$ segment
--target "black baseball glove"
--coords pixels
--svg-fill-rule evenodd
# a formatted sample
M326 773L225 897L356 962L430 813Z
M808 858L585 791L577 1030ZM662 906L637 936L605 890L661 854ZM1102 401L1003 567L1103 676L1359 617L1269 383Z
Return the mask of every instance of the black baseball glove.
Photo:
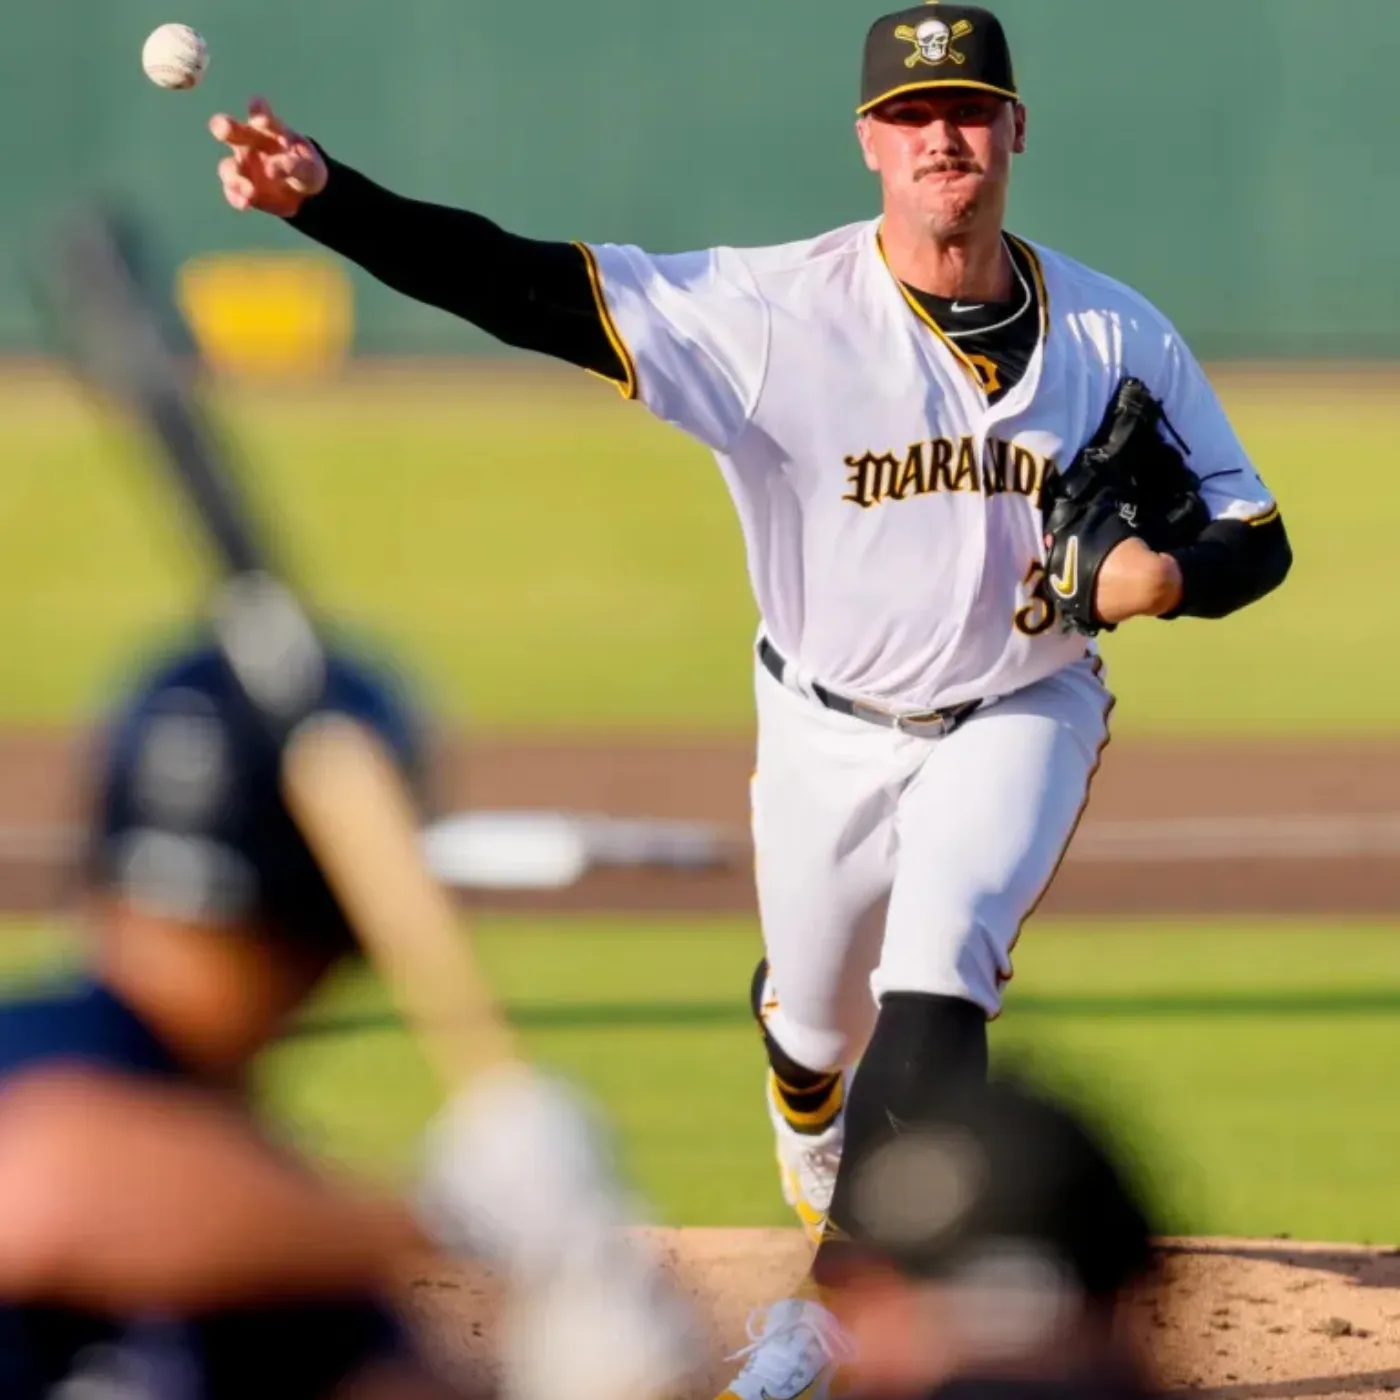
M1209 512L1199 493L1199 480L1184 459L1185 446L1170 425L1159 402L1139 379L1125 378L1118 384L1099 429L1064 472L1048 476L1041 498L1047 556L1047 581L1064 629L1090 634L1114 629L1094 612L1095 583L1107 554L1130 537L1139 537L1159 553L1193 542L1209 521Z

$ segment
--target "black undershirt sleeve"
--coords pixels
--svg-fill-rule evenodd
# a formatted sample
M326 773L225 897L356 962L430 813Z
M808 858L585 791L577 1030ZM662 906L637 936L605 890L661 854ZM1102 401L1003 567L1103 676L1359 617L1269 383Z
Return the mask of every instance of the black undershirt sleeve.
M629 372L603 321L588 256L577 244L535 240L513 235L476 213L404 198L386 190L349 167L326 156L330 176L326 188L287 222L305 235L353 261L382 282L405 295L458 316L508 344L552 356L623 384ZM1285 580L1293 556L1280 518L1258 526L1229 520L1212 522L1193 544L1172 552L1183 570L1183 601L1168 617L1221 618L1266 595Z
M509 233L479 214L400 197L327 156L330 179L321 194L305 201L299 213L286 221L305 235L353 261L393 290L462 318L508 344L546 354L623 383L629 374L610 336L599 307L588 254L577 244L533 240Z
M1237 520L1216 520L1206 527L1194 543L1169 552L1182 569L1183 601L1174 611L1163 616L1168 620L1182 616L1222 618L1265 596L1283 582L1291 567L1293 555L1282 521L1277 515L1266 523L1252 524Z

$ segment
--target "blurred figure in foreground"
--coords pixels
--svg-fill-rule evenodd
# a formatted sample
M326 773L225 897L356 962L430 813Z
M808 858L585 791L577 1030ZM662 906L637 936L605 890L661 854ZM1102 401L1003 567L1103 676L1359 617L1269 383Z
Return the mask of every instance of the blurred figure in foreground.
M486 1121L455 1100L435 1131L419 1209L320 1172L261 1132L243 1099L251 1063L354 944L353 932L281 798L279 743L259 721L220 650L201 639L145 670L109 728L97 780L83 924L91 939L91 967L77 988L0 1008L0 1394L7 1400L248 1400L453 1400L455 1393L419 1354L388 1303L406 1257L437 1245L479 1249L517 1281L550 1282L560 1273L559 1211L586 1221L599 1247L580 1250L578 1224L566 1239L590 1272L584 1322L578 1320L577 1291L544 1288L545 1315L523 1318L521 1332L553 1324L568 1396L627 1392L623 1375L578 1338L599 1320L612 1324L619 1351L666 1374L634 1334L663 1339L644 1267L603 1238L618 1211L588 1123L564 1094L503 1106ZM327 655L322 708L348 715L373 731L411 780L422 770L416 721L391 677L334 650ZM539 1393L517 1372L514 1388L526 1400ZM503 1152L515 1167L509 1181L499 1168Z
M999 1078L988 1085L969 1085L927 1121L891 1132L853 1163L851 1250L842 1265L846 1278L830 1299L847 1330L852 1351L841 1394L914 1400L918 1397L997 1397L1002 1400L1124 1400L1149 1394L1148 1371L1126 1329L1125 1303L1151 1272L1150 1226L1145 1207L1107 1146L1068 1107L1024 1083Z

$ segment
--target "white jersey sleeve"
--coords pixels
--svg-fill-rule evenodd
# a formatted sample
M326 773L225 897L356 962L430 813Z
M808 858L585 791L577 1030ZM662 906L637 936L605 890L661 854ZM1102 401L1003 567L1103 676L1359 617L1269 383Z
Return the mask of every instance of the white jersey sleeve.
M582 245L589 260L601 316L625 369L624 395L641 400L656 416L686 431L716 451L724 453L750 419L762 388L769 342L768 309L746 264L736 250L721 248L674 255L651 255L633 245Z
M1168 330L1160 393L1168 420L1190 451L1186 461L1201 481L1200 491L1213 519L1233 519L1260 524L1277 514L1275 501L1258 474L1227 417L1221 403L1199 363L1176 331Z

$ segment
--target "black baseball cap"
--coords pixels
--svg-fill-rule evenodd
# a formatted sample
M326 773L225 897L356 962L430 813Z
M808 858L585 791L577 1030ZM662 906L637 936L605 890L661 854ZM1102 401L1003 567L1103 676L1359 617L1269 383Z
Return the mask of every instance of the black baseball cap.
M844 1223L855 1256L876 1257L910 1278L952 1280L985 1277L987 1268L1013 1260L1088 1298L1109 1300L1149 1271L1152 1258L1150 1222L1142 1195L1105 1138L1067 1103L1022 1080L1004 1077L949 1093L919 1122L893 1127L850 1162L850 1190Z
M930 2L881 17L869 30L864 50L859 115L894 96L921 90L958 87L991 92L1016 101L1018 94L1008 41L1000 21L988 10L971 6Z

